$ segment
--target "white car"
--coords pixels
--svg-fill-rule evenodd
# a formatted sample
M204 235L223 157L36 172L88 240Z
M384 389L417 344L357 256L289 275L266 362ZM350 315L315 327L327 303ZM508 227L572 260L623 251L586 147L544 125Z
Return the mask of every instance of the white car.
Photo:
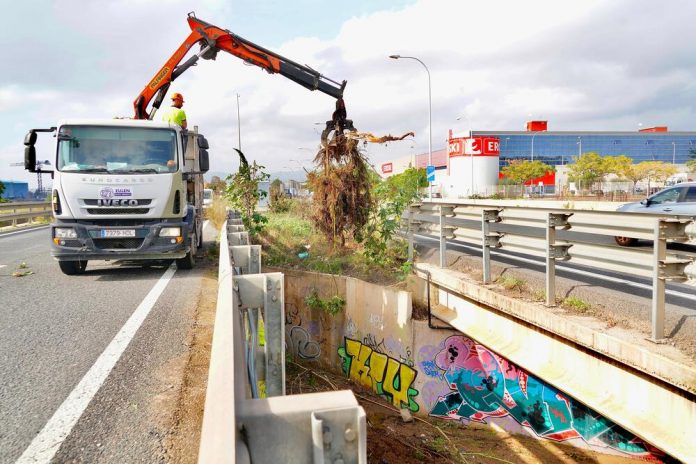
M684 182L664 189L645 199L640 202L625 204L618 208L617 211L636 212L659 214L696 216L696 182ZM614 238L618 244L622 246L630 246L635 244L638 239L627 237L617 237Z

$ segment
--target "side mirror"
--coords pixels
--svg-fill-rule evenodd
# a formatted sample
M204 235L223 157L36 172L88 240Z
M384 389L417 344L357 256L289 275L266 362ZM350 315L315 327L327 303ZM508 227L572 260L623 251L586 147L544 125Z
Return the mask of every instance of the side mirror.
M209 155L206 149L201 148L199 152L199 165L200 171L204 173L208 171L209 169Z
M35 148L33 144L32 144L25 147L24 156L24 168L30 172L36 172L36 152ZM34 140L36 135L34 132Z
M208 148L209 150L209 144L207 140L204 136L199 134L198 137L198 144L199 148L207 150Z
M645 206L649 206L651 202L650 203L650 199L646 198L642 200L641 199L640 204Z
M26 134L24 141L24 145L27 146L34 146L37 140L37 134L33 129Z

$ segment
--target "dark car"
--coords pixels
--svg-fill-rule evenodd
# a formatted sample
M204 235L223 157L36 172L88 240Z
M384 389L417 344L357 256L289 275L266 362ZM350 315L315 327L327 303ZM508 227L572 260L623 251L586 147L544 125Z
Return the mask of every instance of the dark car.
M651 213L654 214L683 215L696 216L696 182L685 182L664 189L645 199L640 202L625 204L618 208L617 211ZM627 237L622 237L618 236L614 238L618 244L622 246L630 246L635 244L638 239Z

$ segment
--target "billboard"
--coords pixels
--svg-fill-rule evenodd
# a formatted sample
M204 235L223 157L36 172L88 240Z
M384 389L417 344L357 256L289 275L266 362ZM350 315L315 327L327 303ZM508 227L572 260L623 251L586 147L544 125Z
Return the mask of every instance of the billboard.
M386 163L382 164L381 169L382 169L382 173L391 173L393 170L393 163L389 162L390 163Z

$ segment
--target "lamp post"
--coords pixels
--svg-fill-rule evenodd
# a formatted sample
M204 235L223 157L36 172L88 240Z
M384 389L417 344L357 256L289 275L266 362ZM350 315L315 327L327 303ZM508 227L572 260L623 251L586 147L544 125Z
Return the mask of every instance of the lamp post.
M534 138L536 134L536 133L532 135L531 142L531 161L535 160L534 159Z
M418 61L425 69L427 73L428 79L428 91L429 113L429 154L428 165L432 167L432 110L431 87L431 79L429 70L425 63L416 57L396 55L390 55L389 58L394 59L412 59ZM432 189L432 182L429 181L429 197L432 201L433 196Z
M241 126L240 111L240 107L239 100L240 96L237 92L236 96L237 98L237 103L238 123L238 150L241 151Z

